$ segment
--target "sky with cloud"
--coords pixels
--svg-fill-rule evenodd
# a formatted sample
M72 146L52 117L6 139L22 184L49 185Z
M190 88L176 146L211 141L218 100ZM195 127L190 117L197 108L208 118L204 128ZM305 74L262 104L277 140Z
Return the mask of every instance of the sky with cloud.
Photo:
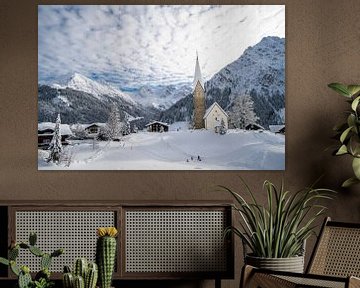
M192 82L197 50L203 76L207 80L222 68L240 57L246 48L254 45L266 36L274 36L285 37L285 5L232 5L211 6L197 5L193 6L125 5L108 6L94 5L38 5L38 69L40 82L52 82L77 72L93 79L103 80L121 88L136 88L146 85L172 84Z

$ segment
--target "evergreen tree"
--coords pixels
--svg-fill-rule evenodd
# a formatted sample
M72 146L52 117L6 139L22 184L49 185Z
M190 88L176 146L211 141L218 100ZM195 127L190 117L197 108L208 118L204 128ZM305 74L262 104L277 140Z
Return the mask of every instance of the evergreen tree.
M120 115L118 109L118 107L114 104L113 103L105 128L105 133L108 139L111 140L115 140L120 138L122 134L122 124L120 120Z
M60 112L57 116L54 132L51 142L48 149L50 150L50 154L47 160L49 162L51 161L55 163L59 163L62 151L61 134L60 127L61 123Z
M129 115L125 112L124 120L123 125L123 135L129 135L131 132L131 127L129 119Z
M248 124L252 124L256 123L259 119L259 117L255 114L254 109L254 103L250 96L246 95L241 97L236 97L233 104L232 108L229 114L230 122L235 128L245 129L245 128Z

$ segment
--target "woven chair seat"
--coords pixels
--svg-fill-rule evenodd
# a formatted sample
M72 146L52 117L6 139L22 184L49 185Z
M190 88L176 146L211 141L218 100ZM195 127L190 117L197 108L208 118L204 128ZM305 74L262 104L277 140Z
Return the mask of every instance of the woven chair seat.
M246 265L243 270L240 287L244 288L249 287L263 288L282 287L307 287L350 288L360 287L360 224L351 223L333 222L330 218L326 218L323 225L308 266L305 274L273 271L269 270L259 269Z

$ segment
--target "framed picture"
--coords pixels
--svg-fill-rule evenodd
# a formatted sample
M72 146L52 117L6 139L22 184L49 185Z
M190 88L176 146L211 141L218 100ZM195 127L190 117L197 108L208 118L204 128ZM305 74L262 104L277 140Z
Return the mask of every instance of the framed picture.
M164 5L38 5L38 170L285 170L285 5L280 5Z

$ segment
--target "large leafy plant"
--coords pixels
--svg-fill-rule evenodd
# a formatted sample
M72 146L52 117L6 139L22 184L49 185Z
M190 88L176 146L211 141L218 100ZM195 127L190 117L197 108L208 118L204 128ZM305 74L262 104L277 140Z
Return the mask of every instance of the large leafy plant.
M347 187L360 182L360 117L359 119L360 113L359 103L360 99L360 85L346 85L338 83L332 83L327 86L329 87L341 95L347 98L347 102L350 104L351 108L347 113L347 121L333 128L337 133L337 137L341 143L334 153L336 155L345 155L347 154L352 156L352 165L354 176L346 180L342 185L343 187Z
M226 187L220 186L223 189L227 191L235 198L236 202L233 207L240 215L239 227L232 226L226 229L226 233L232 232L243 240L243 243L249 247L252 252L252 256L271 258L286 258L301 255L305 241L313 233L316 226L316 219L324 213L326 207L318 204L318 200L325 199L330 199L334 191L326 189L305 188L295 193L291 193L284 190L283 182L278 190L270 181L264 181L264 188L267 194L267 201L266 206L260 204L257 200L247 184L242 180L245 188L245 192L252 200L247 202L241 195Z

